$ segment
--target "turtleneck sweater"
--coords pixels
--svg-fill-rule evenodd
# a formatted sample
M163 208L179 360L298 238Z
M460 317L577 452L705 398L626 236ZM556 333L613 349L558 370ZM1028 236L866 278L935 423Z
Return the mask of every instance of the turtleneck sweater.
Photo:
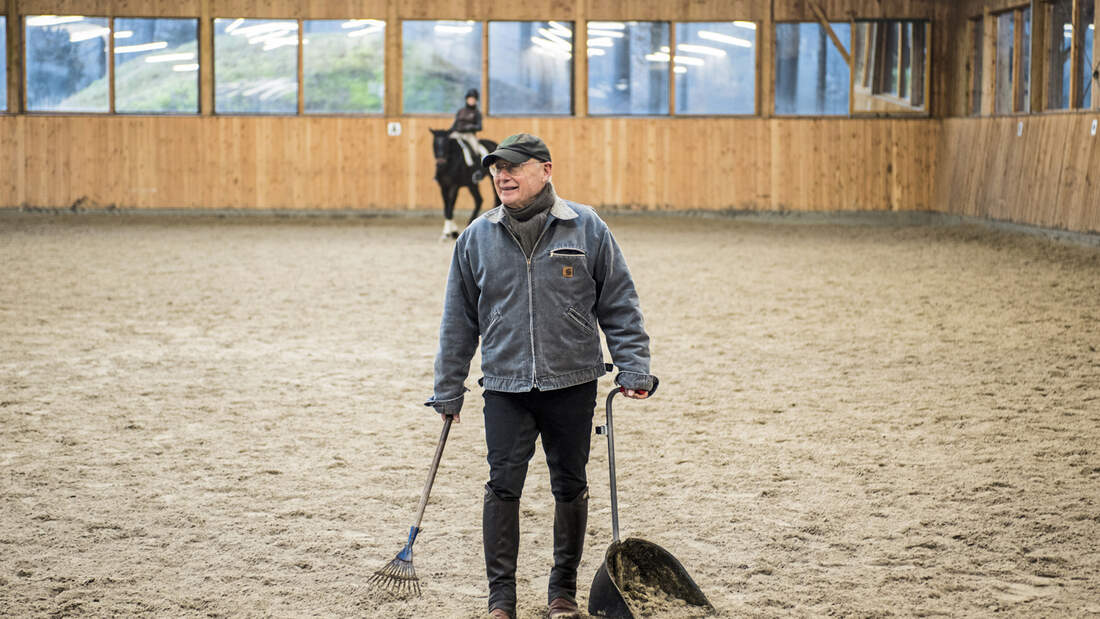
M551 182L547 182L541 192L526 206L515 208L503 205L506 215L504 222L519 241L525 256L530 260L535 245L541 234L548 217L549 211L557 198Z

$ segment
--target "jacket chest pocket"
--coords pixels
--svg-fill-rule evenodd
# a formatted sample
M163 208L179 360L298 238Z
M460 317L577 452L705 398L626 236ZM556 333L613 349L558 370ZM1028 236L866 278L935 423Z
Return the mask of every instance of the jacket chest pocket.
M560 271L561 278L569 279L577 277L586 272L587 258L586 252L582 249L571 247L562 247L553 249L549 253L550 260L556 270Z

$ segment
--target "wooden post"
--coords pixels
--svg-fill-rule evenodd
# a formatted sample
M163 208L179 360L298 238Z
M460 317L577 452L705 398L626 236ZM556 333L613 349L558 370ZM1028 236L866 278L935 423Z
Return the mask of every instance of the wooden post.
M1026 112L1024 97L1024 77L1022 64L1023 56L1024 26L1022 9L1013 9L1013 49L1012 100L1011 111L1015 113Z
M6 38L7 112L14 114L21 114L25 108L24 86L23 79L24 74L23 65L23 36L22 17L19 13L18 0L7 0Z
M1100 109L1100 35L1100 16L1100 0L1094 0L1093 44L1093 50L1092 57L1094 65L1091 78L1093 81L1091 90L1092 96L1092 109Z
M675 88L676 74L675 69L676 47L676 40L675 23L670 23L669 40L669 55L668 68L669 82L668 87L669 91L668 112L670 116L675 116L676 110L676 102L675 98L676 92Z
M996 18L987 8L984 13L983 20L983 59L982 80L982 93L981 116L992 116L995 112L996 74L997 57L996 52Z
M387 4L387 9L385 35L385 90L384 115L388 117L400 116L403 112L402 97L403 68L401 60L402 52L402 35L398 0L390 0Z
M854 17L850 22L850 45L851 53L848 64L849 70L849 108L848 115L852 117L855 113L854 105L855 97L855 85L858 77L855 73L855 65L854 65L856 54L855 42L856 36L856 27Z
M763 118L770 118L774 115L775 105L775 4L772 0L767 20L758 23L756 42L758 48L757 57L757 74L758 106L757 113Z
M200 112L201 116L211 116L214 112L214 77L213 28L213 18L211 10L211 0L201 0L200 8L199 33L199 43L198 58L200 67L199 76Z
M575 117L582 118L587 116L588 108L588 70L587 53L588 49L587 42L587 16L585 10L587 2L579 0L574 4L574 12L573 56L574 60L573 75L574 82L573 113ZM583 46L579 43L584 40Z
M116 111L115 98L116 93L115 84L115 58L114 47L115 17L108 17L107 50L107 62L108 92L109 100L108 113L113 115Z
M297 94L297 113L299 116L304 115L305 109L305 98L304 67L304 19L297 18L298 30L297 61L297 79L298 83Z
M1080 22L1080 11L1082 0L1073 0L1071 21L1073 25L1070 54L1071 58L1071 72L1069 100L1069 109L1078 107L1081 97L1081 90L1082 58L1081 47L1083 43L1083 26Z
M1035 113L1044 110L1046 105L1047 73L1046 58L1048 58L1047 49L1050 40L1049 31L1049 15L1050 7L1039 0L1030 0L1032 25L1030 55L1030 92L1029 111Z
M842 44L838 36L832 28L825 13L816 0L809 0L809 4L829 37L849 67L851 62L849 53Z
M488 35L489 22L486 20L481 20L481 49L480 84L481 107L483 115L487 117L490 113L489 106L489 97L488 58L489 54Z

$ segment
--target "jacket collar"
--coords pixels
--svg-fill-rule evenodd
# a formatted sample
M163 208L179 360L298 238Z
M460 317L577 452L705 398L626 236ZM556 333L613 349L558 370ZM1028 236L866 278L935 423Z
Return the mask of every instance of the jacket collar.
M557 219L566 220L577 218L578 216L577 212L573 209L560 197L556 197L554 202L548 214ZM492 223L500 223L505 216L505 210L507 207L502 204L486 214L486 218Z

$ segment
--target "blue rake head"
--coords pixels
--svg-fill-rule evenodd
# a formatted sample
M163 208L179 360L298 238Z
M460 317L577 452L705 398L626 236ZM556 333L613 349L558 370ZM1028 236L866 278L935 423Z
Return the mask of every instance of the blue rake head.
M392 561L374 573L368 581L368 585L389 590L399 594L410 594L421 595L420 585L414 569L412 547L420 529L414 526L410 528L408 540L405 546Z

